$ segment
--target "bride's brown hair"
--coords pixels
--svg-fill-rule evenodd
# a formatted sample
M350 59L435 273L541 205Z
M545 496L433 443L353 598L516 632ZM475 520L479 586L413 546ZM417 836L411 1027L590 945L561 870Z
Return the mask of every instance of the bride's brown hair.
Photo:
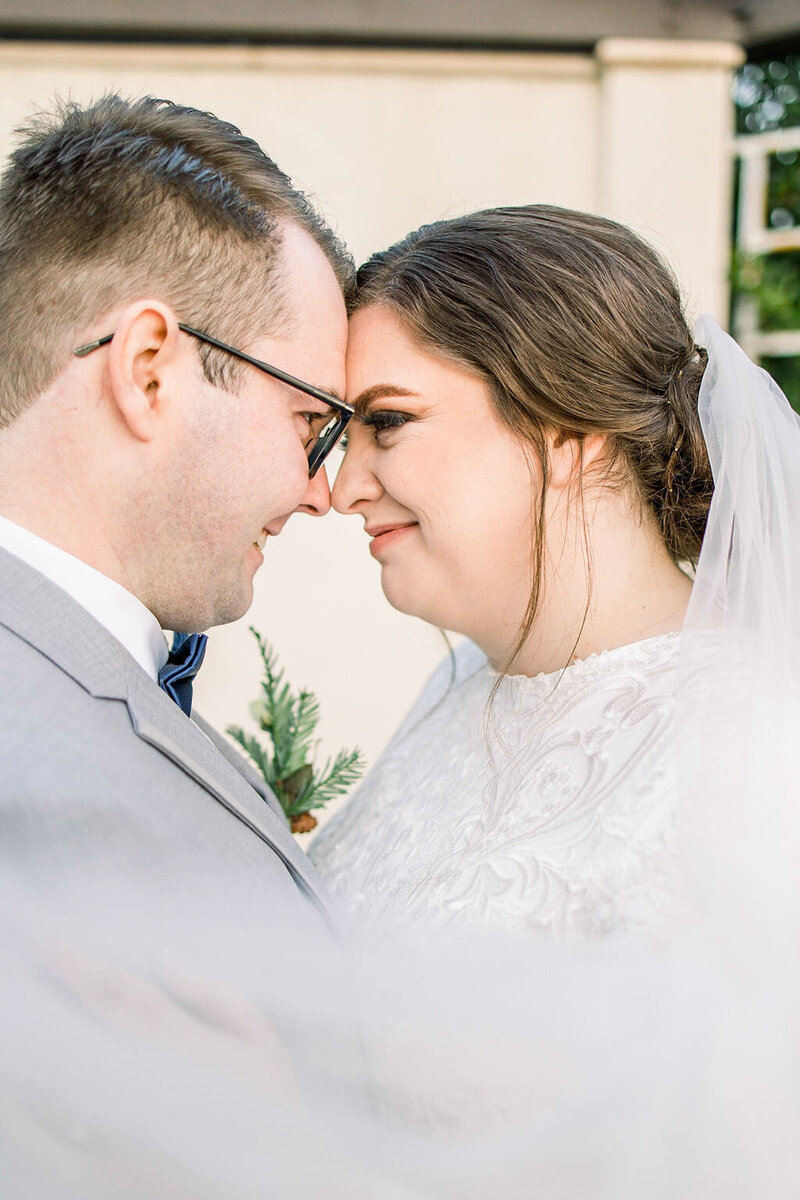
M533 563L533 589L515 653L532 628L542 589L545 497L548 484L547 434L581 439L596 433L607 435L615 474L633 484L642 502L655 512L666 547L676 562L697 561L714 486L697 410L698 392L706 362L705 352L695 347L683 311L678 285L654 250L628 228L595 215L544 205L492 209L424 226L368 260L359 270L350 311L377 304L390 308L416 343L484 379L500 418L534 449L541 473Z

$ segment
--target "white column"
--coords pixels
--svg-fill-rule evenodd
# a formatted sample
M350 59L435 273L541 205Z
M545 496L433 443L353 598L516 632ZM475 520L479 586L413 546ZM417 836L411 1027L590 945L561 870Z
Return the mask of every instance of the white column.
M601 108L600 185L597 204L602 213L632 226L657 246L675 268L691 313L710 311L725 325L728 317L728 266L730 247L733 110L730 97L730 72L744 61L744 51L732 43L608 38L597 43L596 54L600 70Z

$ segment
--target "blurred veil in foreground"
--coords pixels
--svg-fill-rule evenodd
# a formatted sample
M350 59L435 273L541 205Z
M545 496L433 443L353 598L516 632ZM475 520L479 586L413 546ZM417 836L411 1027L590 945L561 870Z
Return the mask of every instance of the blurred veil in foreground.
M699 405L716 487L682 644L678 745L682 787L687 913L665 934L555 944L540 936L514 940L391 929L349 929L338 940L276 920L269 946L226 921L226 900L212 878L161 895L156 888L105 877L102 862L83 862L79 838L38 855L20 854L3 838L0 878L2 1123L0 1169L3 1195L92 1199L100 1197L315 1197L374 1200L521 1198L762 1198L800 1194L800 1037L800 983L797 963L800 622L800 422L775 386L711 320L702 319L694 336L710 353ZM202 897L189 911L180 896Z

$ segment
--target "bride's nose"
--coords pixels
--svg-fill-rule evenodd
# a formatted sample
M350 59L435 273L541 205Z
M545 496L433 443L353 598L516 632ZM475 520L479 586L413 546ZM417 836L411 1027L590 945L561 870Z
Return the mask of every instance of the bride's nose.
M351 443L346 450L331 491L331 502L336 511L346 515L358 512L362 503L378 499L383 493L383 487L367 461L367 455Z

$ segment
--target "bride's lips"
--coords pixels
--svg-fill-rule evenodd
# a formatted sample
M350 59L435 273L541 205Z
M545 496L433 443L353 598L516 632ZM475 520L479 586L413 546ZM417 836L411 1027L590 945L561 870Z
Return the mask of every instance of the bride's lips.
M378 526L371 528L367 527L365 531L371 539L369 548L372 555L377 557L384 548L400 538L411 530L417 527L417 521L408 523Z

